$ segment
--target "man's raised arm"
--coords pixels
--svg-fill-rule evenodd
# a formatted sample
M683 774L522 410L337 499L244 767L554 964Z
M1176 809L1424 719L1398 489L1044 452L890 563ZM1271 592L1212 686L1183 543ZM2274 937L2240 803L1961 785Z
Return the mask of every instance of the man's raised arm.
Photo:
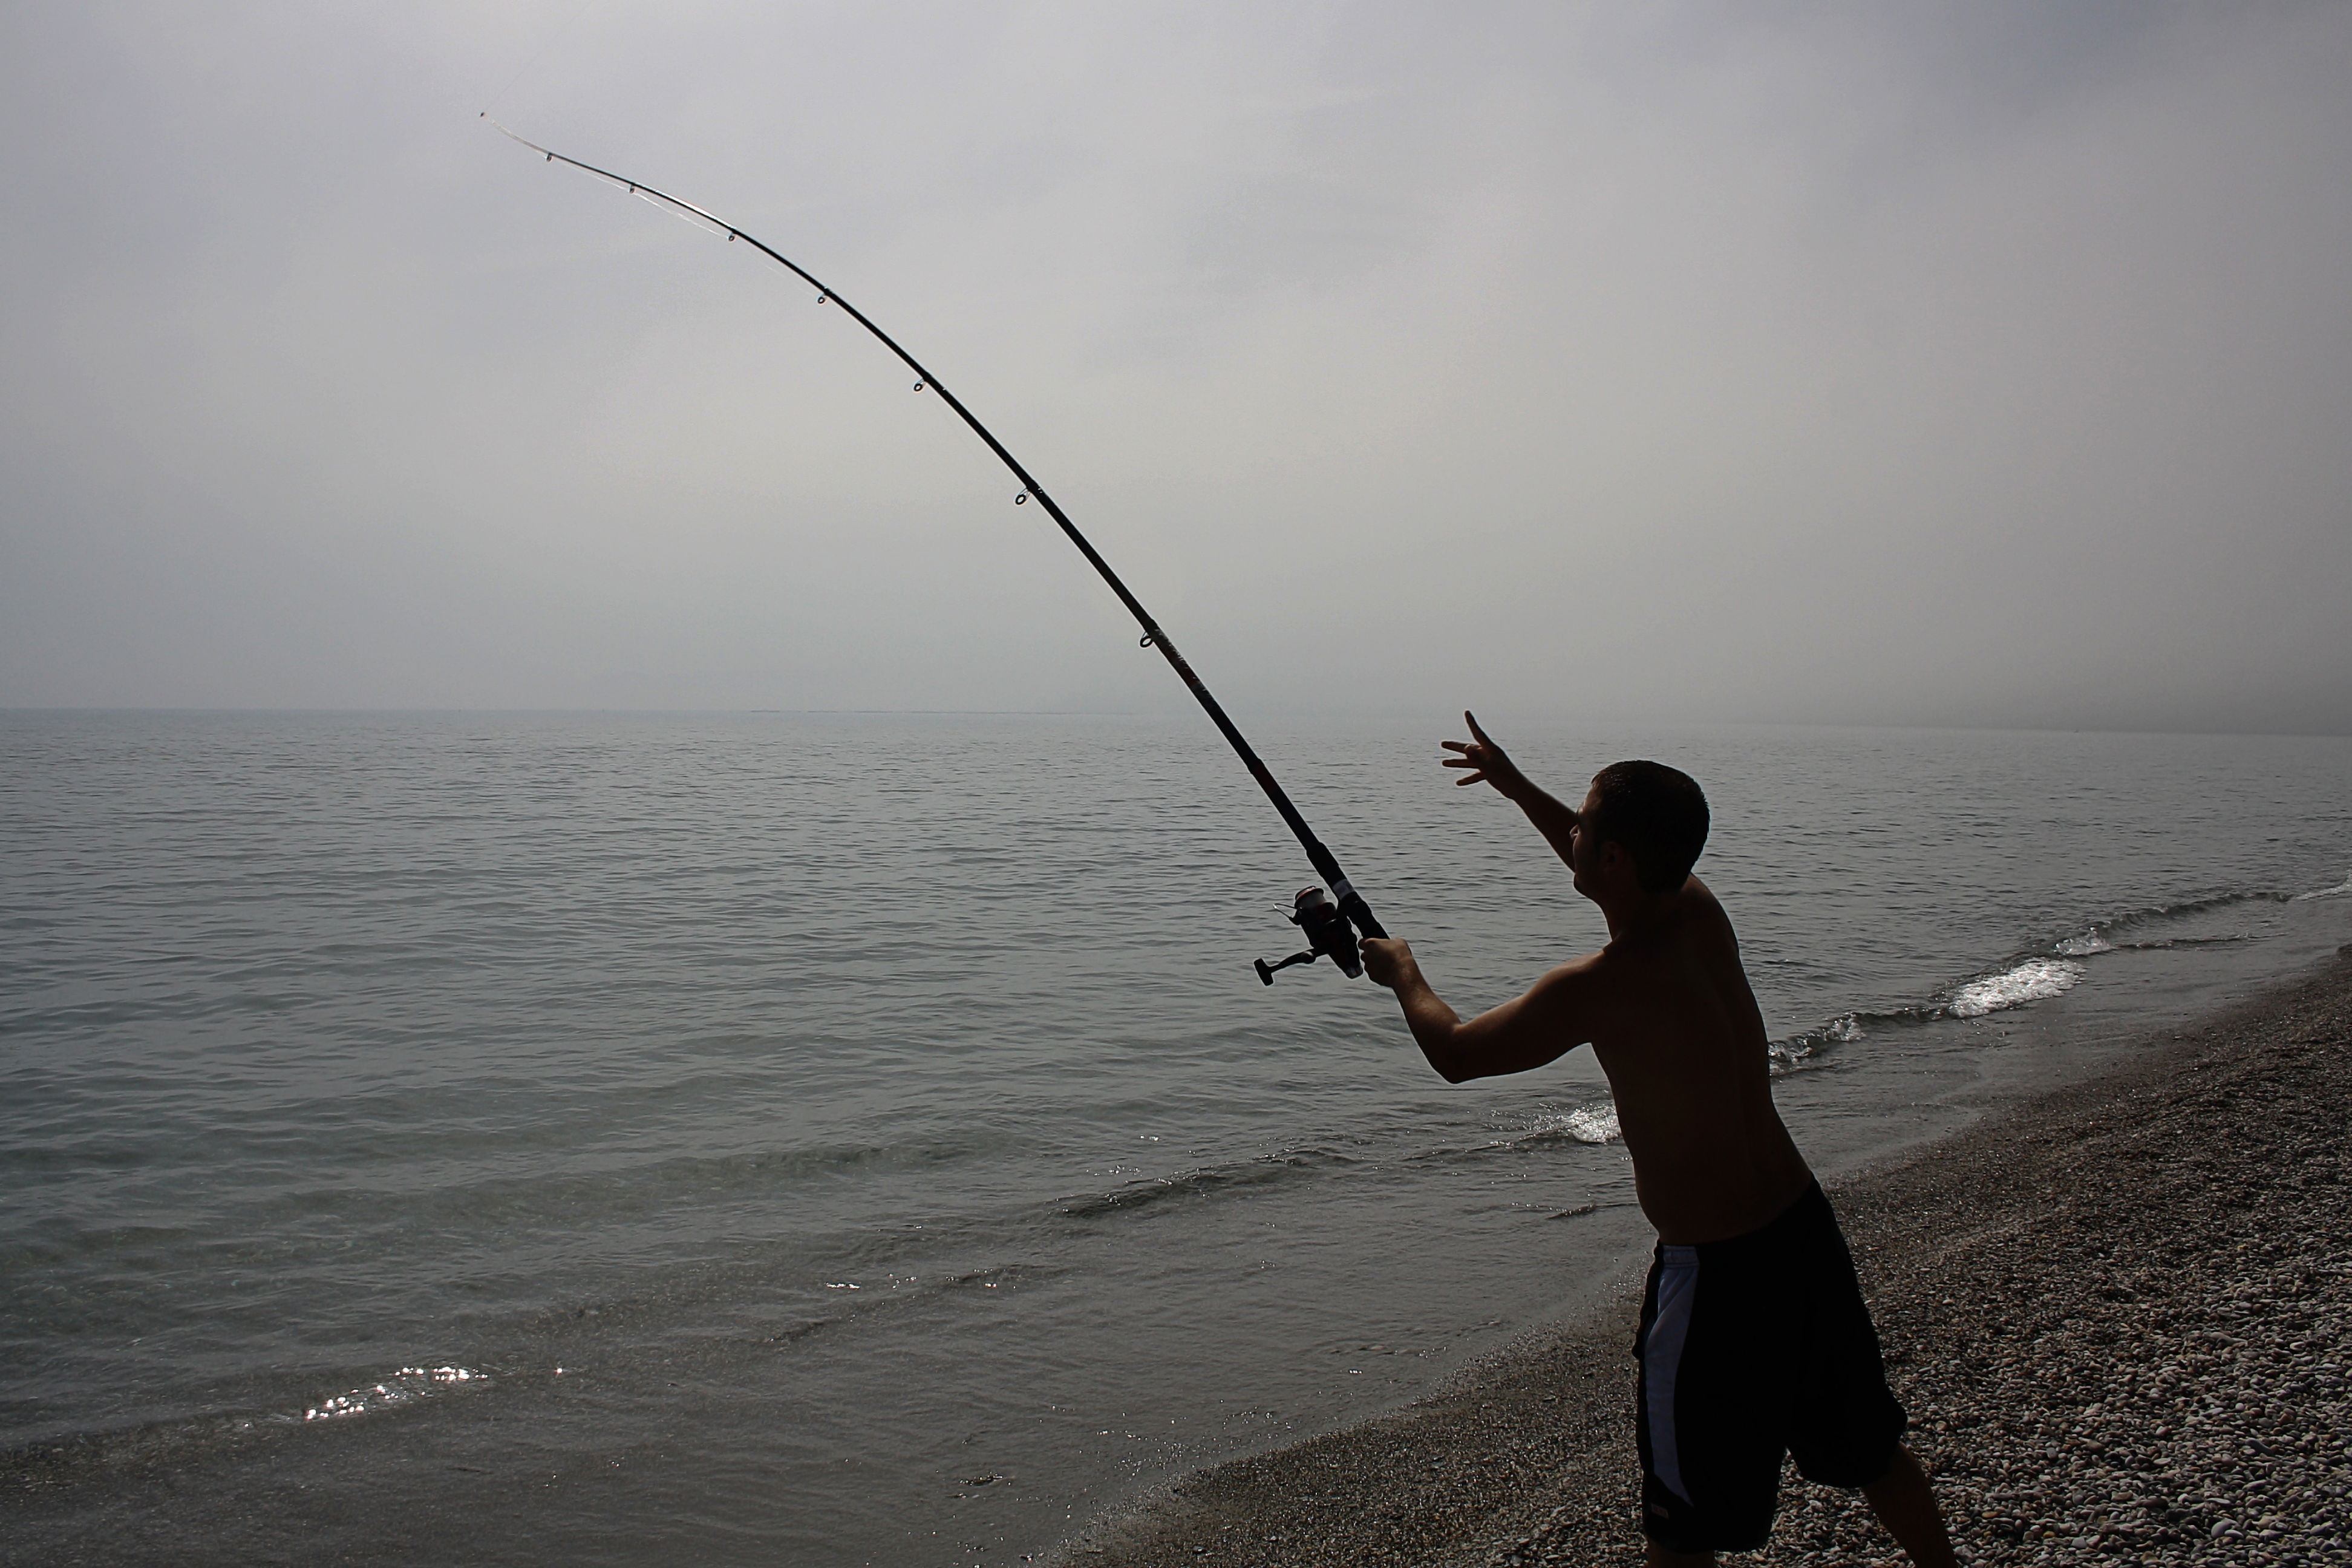
M1573 868L1571 835L1579 814L1529 781L1505 752L1484 732L1472 714L1465 710L1464 717L1474 739L1467 742L1446 741L1441 745L1462 755L1444 760L1445 767L1470 770L1456 784L1465 785L1486 782L1517 805L1549 843L1560 858Z

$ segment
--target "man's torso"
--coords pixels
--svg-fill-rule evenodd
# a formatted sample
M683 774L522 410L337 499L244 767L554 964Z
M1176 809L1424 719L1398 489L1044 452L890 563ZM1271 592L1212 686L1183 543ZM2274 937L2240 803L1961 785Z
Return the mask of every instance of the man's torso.
M1603 952L1580 963L1598 994L1591 1045L1611 1083L1621 1129L1634 1163L1639 1200L1664 1241L1694 1245L1746 1234L1769 1223L1804 1193L1813 1179L1772 1105L1765 1027L1740 964L1731 925L1712 895L1694 878L1687 883L1671 920L1616 939Z

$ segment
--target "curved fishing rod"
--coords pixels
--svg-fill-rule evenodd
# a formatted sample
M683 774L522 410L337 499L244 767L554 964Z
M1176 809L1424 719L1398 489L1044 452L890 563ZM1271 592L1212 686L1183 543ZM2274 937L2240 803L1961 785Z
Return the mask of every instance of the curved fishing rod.
M708 211L655 188L531 142L483 112L481 117L513 141L553 162L562 162L735 241L743 241L818 289L818 304L836 304L916 374L914 392L935 391L1021 482L1015 505L1034 498L1104 580L1142 628L1141 647L1157 647L1231 745L1306 851L1311 865L1338 900L1335 907L1318 887L1300 890L1289 918L1309 939L1310 949L1273 964L1259 960L1255 966L1263 983L1271 985L1275 971L1328 955L1351 978L1361 973L1348 922L1367 938L1385 937L1385 931L1269 770L1147 609L1029 472L958 397L880 327L806 269L760 240Z

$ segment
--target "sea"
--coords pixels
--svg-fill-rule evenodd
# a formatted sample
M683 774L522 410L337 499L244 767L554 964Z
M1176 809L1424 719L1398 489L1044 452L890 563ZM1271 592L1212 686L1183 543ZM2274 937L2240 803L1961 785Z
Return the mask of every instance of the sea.
M982 1564L1036 1558L1192 1469L1378 1415L1529 1342L1621 1278L1647 1242L1605 1082L1585 1050L1521 1077L1448 1087L1423 1065L1386 993L1318 963L1261 984L1251 964L1299 946L1283 914L1311 873L1245 773L1198 715L0 712L0 1563ZM2098 1074L2174 1025L2310 968L2352 940L2352 739L1760 727L1633 730L1489 716L1526 770L1572 798L1606 762L1654 756L1699 778L1715 815L1701 872L1730 911L1773 1038L1776 1094L1801 1147L1833 1179L2060 1080ZM1381 917L1465 1015L1605 940L1598 916L1513 806L1437 766L1453 715L1252 721L1253 739Z

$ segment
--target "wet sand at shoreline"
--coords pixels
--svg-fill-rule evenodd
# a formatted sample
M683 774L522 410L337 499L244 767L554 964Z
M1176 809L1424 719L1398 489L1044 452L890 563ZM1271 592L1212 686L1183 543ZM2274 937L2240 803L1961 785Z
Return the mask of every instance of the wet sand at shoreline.
M1888 1354L1890 1380L1911 1415L1913 1448L1934 1475L1964 1561L1990 1563L2352 1563L2352 1409L2344 1382L2352 1345L2352 949L2321 970L2213 1017L2165 1029L2082 1082L1991 1113L1955 1135L1831 1184ZM1366 1424L1200 1472L1057 1550L1053 1562L1108 1565L1504 1564L1555 1568L1639 1561L1630 1350L1640 1280L1631 1268L1602 1301L1545 1339L1474 1370L1441 1394ZM1790 1470L1771 1544L1731 1561L1772 1565L1902 1561L1859 1497L1803 1484Z

